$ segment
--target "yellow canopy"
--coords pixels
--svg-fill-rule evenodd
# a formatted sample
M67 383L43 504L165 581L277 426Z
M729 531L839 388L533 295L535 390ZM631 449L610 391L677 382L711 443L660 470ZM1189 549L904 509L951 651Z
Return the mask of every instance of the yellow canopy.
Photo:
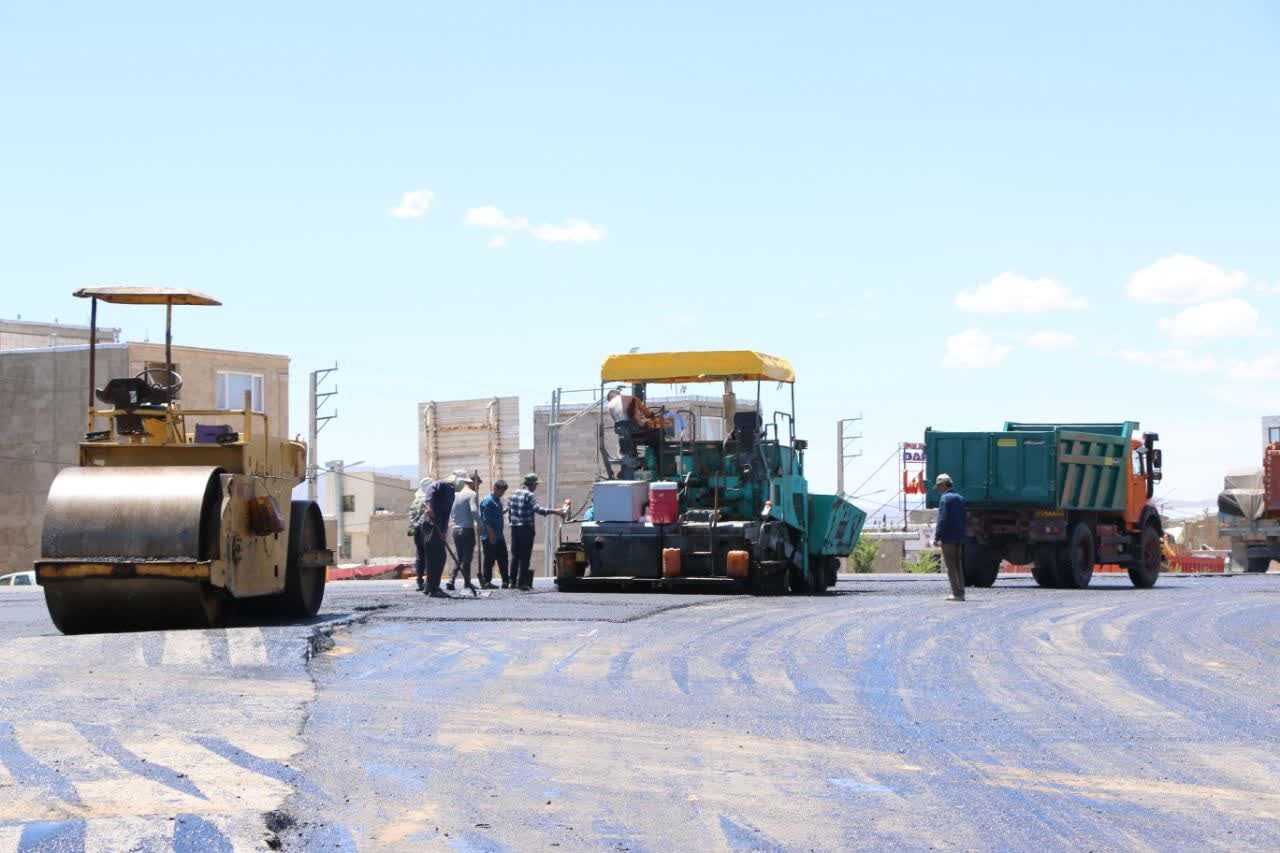
M73 295L82 298L96 298L105 302L121 304L158 304L220 306L220 302L205 294L192 290L177 288L117 286L84 288L76 291Z
M632 382L685 383L729 381L774 381L792 383L795 379L792 367L786 360L754 351L696 351L690 352L649 353L611 355L604 361L601 371L601 382Z

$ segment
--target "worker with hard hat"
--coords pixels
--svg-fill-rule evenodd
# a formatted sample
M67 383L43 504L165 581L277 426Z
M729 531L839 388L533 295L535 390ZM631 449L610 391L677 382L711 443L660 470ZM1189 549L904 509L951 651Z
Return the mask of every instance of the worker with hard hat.
M455 495L451 516L454 566L450 579L446 585L446 590L453 591L459 574L463 576L465 588L475 594L476 590L472 582L472 568L477 541L477 528L479 512L479 501L477 489L481 481L478 472L470 475L458 471L454 477Z
M943 561L952 592L947 601L965 601L965 581L963 571L963 548L967 540L966 507L964 498L954 490L954 483L948 474L942 473L936 478L935 486L941 494L934 537L935 543L941 547Z
M534 495L540 480L536 474L531 473L524 476L522 487L513 494L508 502L508 514L511 531L511 572L513 585L524 591L531 590L533 581L531 563L535 534L535 515L556 515L562 518L567 517L569 502L559 509L544 508Z

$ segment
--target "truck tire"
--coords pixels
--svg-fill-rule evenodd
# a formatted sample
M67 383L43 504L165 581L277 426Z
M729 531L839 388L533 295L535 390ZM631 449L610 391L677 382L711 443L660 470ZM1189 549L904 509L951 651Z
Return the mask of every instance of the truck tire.
M963 566L965 585L975 587L985 588L993 585L997 577L1002 559L1001 551L988 545L971 542L965 544L963 559Z
M1268 557L1247 558L1246 571L1250 573L1267 573L1272 559Z
M1082 589L1087 588L1091 580L1096 562L1096 546L1093 532L1089 525L1079 521L1072 529L1060 570L1060 580L1064 588Z
M1058 584L1057 563L1057 548L1052 545L1040 545L1035 550L1032 568L1032 575L1038 586L1045 588L1056 588Z
M1147 523L1138 537L1137 562L1127 570L1134 588L1150 588L1154 586L1160 574L1163 564L1163 556L1159 531L1154 523Z

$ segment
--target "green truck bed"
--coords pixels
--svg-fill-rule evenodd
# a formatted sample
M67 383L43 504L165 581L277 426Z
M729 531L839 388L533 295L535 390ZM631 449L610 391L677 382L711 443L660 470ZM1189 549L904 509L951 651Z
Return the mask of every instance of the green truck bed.
M1136 421L1110 424L1038 424L1006 423L1002 431L982 432L949 432L926 430L927 507L937 508L939 493L931 486L939 473L949 473L957 490L971 507L1001 507L1064 510L1123 511L1127 501L1125 468L1130 456L1130 440L1140 427Z

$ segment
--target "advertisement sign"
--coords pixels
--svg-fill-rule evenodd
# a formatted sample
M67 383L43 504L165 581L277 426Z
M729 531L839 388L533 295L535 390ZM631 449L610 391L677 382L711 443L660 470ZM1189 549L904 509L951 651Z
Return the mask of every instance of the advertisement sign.
M926 460L925 444L919 443L903 442L902 447L902 460L904 464L924 464Z

